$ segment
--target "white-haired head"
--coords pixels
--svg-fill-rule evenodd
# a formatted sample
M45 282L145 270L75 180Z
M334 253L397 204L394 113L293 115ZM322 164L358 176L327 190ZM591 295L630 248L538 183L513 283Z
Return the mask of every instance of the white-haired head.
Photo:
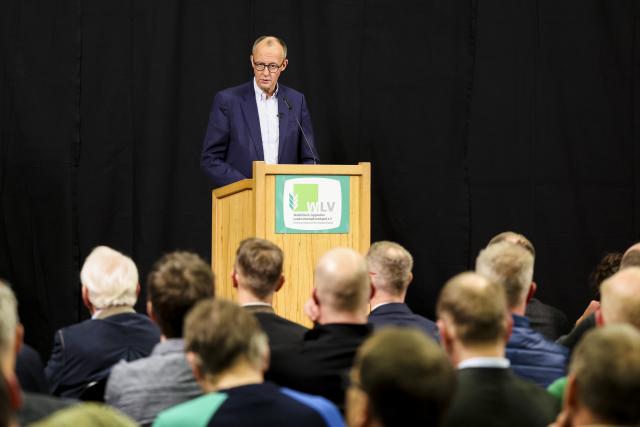
M16 333L16 329L18 322L17 302L14 293L7 284L0 280L0 351L3 356L9 352L13 351L15 342Z
M128 257L117 251L105 246L99 246L94 249L85 261L80 276L82 284L88 291L88 298L93 307L98 310L115 306L133 306L136 302L138 290L138 271L133 261Z

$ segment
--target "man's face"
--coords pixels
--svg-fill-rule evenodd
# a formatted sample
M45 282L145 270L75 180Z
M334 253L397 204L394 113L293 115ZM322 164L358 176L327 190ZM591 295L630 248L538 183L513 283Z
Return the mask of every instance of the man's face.
M257 45L253 54L251 57L251 61L257 85L265 92L271 95L274 93L279 76L286 67L288 62L284 57L283 47L273 41L270 46L264 41ZM265 65L264 69L260 71L256 68L256 64ZM274 69L274 65L279 66L275 72L269 70L270 66Z

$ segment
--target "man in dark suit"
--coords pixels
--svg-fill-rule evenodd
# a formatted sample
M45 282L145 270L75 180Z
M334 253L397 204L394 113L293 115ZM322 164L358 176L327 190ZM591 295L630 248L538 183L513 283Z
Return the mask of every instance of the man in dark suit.
M371 303L372 310L369 316L369 323L376 328L387 326L404 326L417 328L438 341L437 325L432 321L412 312L405 302L407 290L413 278L412 270L413 264L413 258L407 250L397 243L386 241L381 241L372 244L367 254L367 261L372 283L376 291Z
M148 356L161 337L156 325L146 316L136 313L133 308L139 292L138 274L136 266L131 259L108 247L102 246L93 250L86 260L81 271L82 293L83 301L93 318L74 325L61 329L55 334L53 351L45 370L52 392L57 395L76 398L81 397L88 385L95 382L104 385L113 365L121 360L129 361Z
M476 273L462 273L449 280L442 289L437 305L438 324L442 343L452 362L458 369L458 386L443 426L519 426L523 427L546 426L554 419L559 409L557 403L545 390L514 375L509 366L509 360L505 358L505 346L511 330L512 321L508 313L504 289Z
M325 253L318 262L315 272L311 303L314 308L309 314L316 325L304 335L302 342L288 353L285 363L286 371L280 385L312 394L324 396L340 407L344 406L345 378L352 364L357 349L371 332L371 327L367 324L368 304L371 296L375 292L370 282L366 262L363 256L351 249L337 248Z
M218 92L214 98L202 150L201 167L215 188L252 177L252 161L263 160L267 163L289 164L306 163L316 163L320 160L313 144L313 128L304 95L277 82L279 78L288 65L286 44L281 39L271 36L263 36L255 40L250 58L255 77L248 83Z
M281 289L285 281L282 271L283 267L283 252L278 246L267 240L256 238L242 240L237 251L232 277L233 285L237 290L237 302L255 316L268 337L271 354L270 366L265 375L265 379L278 383L282 374L286 369L286 354L292 345L296 345L302 340L307 328L277 315L274 310L272 305L274 293Z

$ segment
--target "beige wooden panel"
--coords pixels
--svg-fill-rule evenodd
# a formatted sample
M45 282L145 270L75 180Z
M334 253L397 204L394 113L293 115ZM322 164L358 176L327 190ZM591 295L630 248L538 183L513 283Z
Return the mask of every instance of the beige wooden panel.
M264 228L259 224L255 225L257 230L264 229L263 237L275 243L283 249L285 256L284 270L285 284L274 298L274 308L278 314L293 321L310 326L310 322L303 313L304 304L311 294L313 287L313 270L320 256L330 249L338 247L350 247L364 254L368 250L370 233L369 206L362 206L363 202L368 203L369 185L362 175L350 175L350 219L349 232L344 234L275 234L275 175L265 175L264 196ZM303 170L308 174L336 174L335 167L322 166L321 170L311 172L308 167L294 165L284 172L282 167L276 168L279 173L298 174ZM340 166L346 176L361 171L353 166ZM321 169L320 165L313 168ZM366 192L367 199L363 200ZM366 211L366 217L362 216Z
M235 300L236 296L230 277L232 271L236 249L244 238L255 236L255 215L253 186L251 180L246 180L222 188L213 192L212 205L212 266L216 280L216 295L220 297Z

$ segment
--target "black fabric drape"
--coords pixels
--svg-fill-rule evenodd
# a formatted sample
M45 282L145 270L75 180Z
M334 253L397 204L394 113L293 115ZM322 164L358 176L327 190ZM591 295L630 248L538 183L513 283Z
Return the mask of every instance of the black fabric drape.
M409 304L417 311L431 316L439 288L453 274L472 267L478 251L492 235L509 228L530 236L538 251L536 274L542 299L576 317L590 295L585 278L603 251L621 250L640 237L640 7L637 1L412 0L238 1L233 2L146 0L1 0L0 128L0 275L13 282L19 297L28 341L46 354L54 329L86 317L79 299L79 267L91 248L103 243L131 255L140 267L142 283L151 263L165 252L183 248L210 257L210 191L199 167L199 153L214 92L250 79L249 48L255 36L272 32L288 41L290 64L281 81L306 93L316 132L317 145L324 163L373 162L373 240L390 239L404 244L415 256L415 282L409 292Z

